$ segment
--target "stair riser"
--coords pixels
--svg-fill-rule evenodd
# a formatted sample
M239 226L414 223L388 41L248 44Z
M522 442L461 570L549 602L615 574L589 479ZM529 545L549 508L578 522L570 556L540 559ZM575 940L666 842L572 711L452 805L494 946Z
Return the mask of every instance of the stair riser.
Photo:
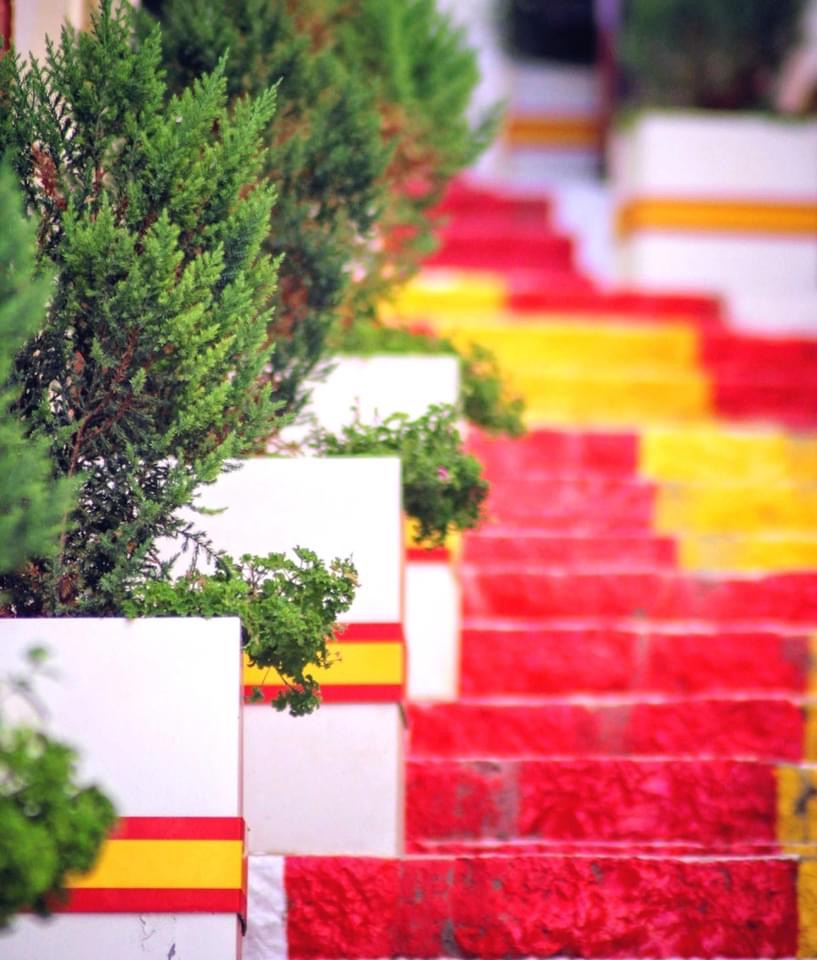
M356 960L360 958L507 958L577 956L590 958L749 957L792 957L797 951L797 868L793 862L776 859L696 861L608 858L525 857L508 859L433 859L410 861L287 858L286 885L290 960Z
M799 704L782 700L713 701L619 704L607 706L589 706L563 703L551 704L498 705L461 703L427 706L417 705L410 708L410 752L413 757L491 758L581 756L679 756L756 757L761 759L798 761L804 758L805 713Z
M807 690L811 657L807 634L741 633L668 633L590 628L571 630L526 629L510 630L465 628L462 637L461 690L466 695L609 693L637 692L675 694L703 694L724 691L778 691L801 693Z
M677 842L701 844L715 852L740 843L773 843L777 836L777 783L774 765L749 761L656 761L604 760L436 761L411 760L407 769L407 840L523 840L618 842Z
M652 537L648 535L626 539L621 537L596 538L527 536L495 536L474 534L464 538L462 559L465 564L475 565L484 563L550 566L576 569L598 565L635 568L642 567L674 567L677 560L676 546L672 539Z
M711 580L660 573L606 575L602 574L519 573L512 568L497 567L477 570L463 568L463 612L466 617L564 618L597 617L748 623L755 625L760 622L817 625L817 577L813 574L795 574L744 580Z

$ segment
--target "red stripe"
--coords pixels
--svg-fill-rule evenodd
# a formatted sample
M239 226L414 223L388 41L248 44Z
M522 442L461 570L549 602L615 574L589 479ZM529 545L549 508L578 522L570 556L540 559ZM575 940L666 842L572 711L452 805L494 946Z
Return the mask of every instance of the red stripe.
M242 909L243 892L239 889L88 889L69 890L68 901L49 904L53 910L60 913L135 913L140 912L165 913L240 913Z
M349 684L336 686L326 685L322 686L320 694L322 702L327 704L336 703L388 703L399 702L404 699L404 691L401 684ZM285 689L283 686L266 685L257 687L247 684L244 688L245 697L250 698L255 690L260 690L264 700L258 700L256 704L267 703Z
M406 553L406 560L413 563L449 563L451 558L451 554L449 549L445 547L435 547L430 549L420 548L407 548Z
M385 642L389 641L404 642L403 625L399 622L389 622L387 623L359 623L341 624L335 639L342 642Z
M110 839L121 840L244 840L244 820L240 817L125 817L120 820L111 834Z

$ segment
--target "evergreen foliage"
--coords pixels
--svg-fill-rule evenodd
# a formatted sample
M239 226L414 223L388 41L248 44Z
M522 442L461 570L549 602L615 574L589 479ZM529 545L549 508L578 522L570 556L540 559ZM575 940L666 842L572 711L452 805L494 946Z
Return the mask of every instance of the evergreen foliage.
M161 76L159 30L135 44L129 8L104 1L88 35L65 30L59 46L51 45L45 62L26 69L12 52L0 60L0 149L13 163L37 223L41 259L57 272L46 322L18 355L13 380L25 433L45 439L57 475L78 482L78 505L65 513L60 547L55 558L39 558L7 581L13 614L117 612L129 585L158 564L153 545L158 536L191 535L175 514L201 484L213 480L227 461L254 447L270 431L275 413L265 371L276 265L263 249L273 201L272 186L254 180L262 165L264 132L274 110L274 93L268 90L229 109L222 66L169 101Z
M630 0L627 6L621 43L622 62L629 70L632 83L631 100L638 105L734 109L767 107L770 101L772 78L783 57L796 38L803 0L665 0Z
M30 696L31 679L27 676L0 682L0 928L7 926L14 915L25 907L44 914L53 898L61 895L67 874L89 870L114 819L112 804L98 788L76 783L76 754L66 745L26 726L12 725L4 714L5 698ZM46 442L25 437L14 408L15 392L0 388L0 573L18 569L31 554L46 555L56 549L62 519L69 506L71 491L67 481L53 481ZM24 219L21 199L9 170L0 163L0 343L0 385L7 382L17 352L42 323L52 280L49 275L33 278L36 245L33 226ZM28 672L34 671L45 654L37 649L30 654Z
M320 15L320 4L310 0L296 5L280 0L164 0L159 6L163 30L164 59L173 89L180 89L203 71L212 69L227 52L225 73L231 98L257 93L278 82L278 113L268 130L265 174L281 187L265 247L275 258L282 254L274 320L269 331L276 345L270 359L275 397L289 410L298 411L304 400L303 382L324 356L327 333L339 318L352 312L357 290L351 283L352 270L372 238L373 225L383 202L382 180L390 150L381 140L379 119L366 77L345 67Z
M23 217L22 200L10 171L4 165L0 165L0 278L0 573L16 570L32 555L46 555L55 551L64 517L69 508L71 485L66 481L53 481L47 442L43 438L27 438L14 407L17 395L7 386L16 355L43 323L51 282L50 275L34 277L36 246L33 226Z
M400 456L402 472L403 507L408 517L416 521L416 540L431 546L442 545L448 534L477 526L483 518L483 506L488 490L480 463L472 456L463 451L461 438L457 428L457 410L450 405L431 406L425 415L414 420L403 414L393 414L381 423L370 425L356 421L335 434L323 429L316 430L310 438L310 447L322 456Z
M433 232L436 223L432 210L452 177L475 160L494 138L500 118L499 106L473 124L468 120L468 106L480 76L476 56L466 43L464 33L437 4L437 0L359 0L354 4L339 0L319 0L339 38L339 50L351 72L367 78L376 95L384 140L394 148L385 179L385 203L378 221L378 244L370 247L363 278L364 302L372 311L379 299L411 277L436 244Z

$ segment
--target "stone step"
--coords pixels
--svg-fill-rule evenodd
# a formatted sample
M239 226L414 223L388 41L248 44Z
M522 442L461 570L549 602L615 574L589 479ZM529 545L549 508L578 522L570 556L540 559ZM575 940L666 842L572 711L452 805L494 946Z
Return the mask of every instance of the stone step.
M603 573L556 572L544 569L494 565L461 565L464 617L543 619L602 617L627 620L688 621L745 624L753 629L762 624L817 625L817 572L802 572L753 577L717 578L665 571L621 572L613 576Z
M646 701L642 698L581 700L527 700L522 702L460 701L456 703L412 704L408 708L410 756L414 758L466 758L627 757L735 757L797 762L804 758L806 713L802 700L740 696L731 698Z
M779 857L689 859L667 856L648 858L629 856L474 856L468 857L412 857L400 860L341 857L288 858L284 867L289 960L356 960L360 958L482 958L486 960L557 957L616 958L764 958L796 956L798 945L798 864L794 859Z
M676 544L671 537L658 537L648 533L611 534L605 535L556 534L496 521L463 537L461 560L467 564L533 564L538 566L568 569L605 569L674 567L677 560ZM500 512L499 508L493 508L493 500L489 500L490 508L496 517Z
M467 840L573 842L657 842L694 843L716 851L733 844L773 843L777 840L778 808L777 767L772 763L754 760L718 759L646 759L602 758L520 759L409 759L406 772L406 843Z
M812 643L808 632L745 630L724 626L718 629L670 628L654 624L613 626L593 621L565 627L550 623L464 623L461 641L461 689L464 696L565 695L579 692L593 694L628 693L717 695L744 691L804 694L809 688Z

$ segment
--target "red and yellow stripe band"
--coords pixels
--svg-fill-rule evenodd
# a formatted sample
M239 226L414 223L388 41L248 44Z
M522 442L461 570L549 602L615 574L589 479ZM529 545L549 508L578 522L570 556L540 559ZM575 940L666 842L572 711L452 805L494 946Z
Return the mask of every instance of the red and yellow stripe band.
M241 817L137 817L122 819L104 845L96 864L89 873L68 879L67 900L52 905L57 912L103 913L158 912L189 913L245 913L246 892L244 850L244 823Z
M595 116L577 115L516 114L508 117L504 127L504 140L509 146L518 148L531 147L543 147L567 149L596 149L600 141L600 122Z
M625 203L618 209L616 226L620 237L644 230L722 232L806 236L817 237L817 202L792 202L733 200L706 198L638 198Z
M357 623L347 625L334 641L328 644L334 660L328 668L312 667L308 672L320 683L322 700L326 703L396 703L404 699L405 660L405 645L402 623ZM260 691L263 699L255 701L260 704L275 698L285 688L275 669L253 666L245 661L244 670L244 692L249 699L255 690Z

